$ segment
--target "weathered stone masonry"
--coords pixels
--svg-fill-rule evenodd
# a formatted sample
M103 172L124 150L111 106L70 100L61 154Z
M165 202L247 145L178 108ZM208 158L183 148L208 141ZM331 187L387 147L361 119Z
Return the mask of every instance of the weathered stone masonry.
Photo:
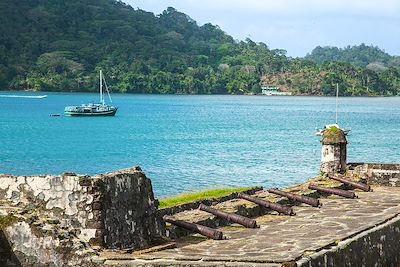
M379 226L355 236L347 240L338 242L338 244L328 249L324 249L311 256L305 257L297 262L297 267L320 266L396 266L400 261L400 256L398 244L400 237L400 217L396 215L396 217Z
M138 249L148 247L156 242L157 237L165 234L165 225L156 213L156 206L152 188L151 181L140 171L125 171L114 172L112 176L104 176L97 180L101 183L100 187L103 192L102 198L97 204L101 206L102 216L102 221L104 224L104 231L102 234L104 247L116 249ZM131 176L134 172L135 176Z
M158 237L164 235L164 224L155 211L157 207L153 194L150 181L138 167L94 177L83 176L67 173L61 176L22 176L0 175L0 234L3 238L0 242L5 244L0 251L0 266L15 264L44 266L61 265L70 266L87 264L98 249L104 248L123 249L138 249L150 246L155 243ZM8 244L14 253L4 251Z
M366 177L367 183L370 184L384 186L395 186L400 187L400 164L391 164L369 163L350 163L349 166L351 168L362 177Z
M235 225L217 228L227 236L227 240L206 240L200 241L198 237L176 239L176 247L142 254L122 255L117 253L113 255L102 254L106 266L177 266L181 267L204 266L223 266L230 267L244 266L261 267L295 266L299 267L320 266L372 266L399 266L400 260L399 246L400 234L400 188L392 186L383 186L373 185L373 192L355 191L358 198L350 199L332 195L319 195L322 206L317 208L302 204L294 206L296 216L283 216L273 213L255 218L260 228L250 229ZM290 188L290 192L309 194L308 186L309 182L325 187L336 188L345 188L342 184L323 176L319 176L305 184ZM214 219L212 215L198 210L190 210L173 215L177 219L196 223ZM368 164L369 168L365 165L358 165L357 169L373 171L377 175L392 175L400 165ZM239 213L242 208L251 209L252 204L245 203L241 200L230 200L216 205L215 208L225 211ZM360 177L354 169L354 164L350 164L350 170L346 174L348 179L356 181L364 181L365 177ZM263 191L254 193L257 197L279 202L280 198Z
M365 180L370 184L376 185L373 192L357 192L359 199L345 199L338 197L324 197L322 208L316 208L305 205L296 206L297 215L287 218L275 215L267 215L256 218L261 228L248 230L236 226L226 227L229 239L220 241L195 239L191 245L185 238L181 246L177 239L177 249L151 249L146 253L129 253L134 250L151 246L158 242L158 238L165 234L164 225L156 211L157 207L150 182L138 167L93 177L83 176L67 173L61 176L22 176L0 175L0 266L188 266L375 266L397 266L399 262L398 242L400 238L399 195L400 165L384 164L348 164L348 177ZM235 199L218 204L220 208L252 209L252 204L241 203ZM323 184L332 184L326 177L319 177L313 181ZM293 192L307 191L307 185L298 185ZM185 211L185 216L202 211ZM259 197L265 197L266 192L257 192ZM115 249L115 255L106 255Z

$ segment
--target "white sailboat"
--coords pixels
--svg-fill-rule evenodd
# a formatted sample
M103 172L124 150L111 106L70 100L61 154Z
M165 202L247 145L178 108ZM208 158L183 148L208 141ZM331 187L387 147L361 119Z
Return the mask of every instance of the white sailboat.
M335 123L333 124L329 124L325 125L322 129L318 128L316 128L316 132L315 135L320 136L322 136L324 130L335 127L343 131L346 136L351 130L352 129L347 128L343 128L343 129L339 127L338 122L338 95L339 91L338 82L336 85L336 110Z
M69 106L65 107L64 111L64 115L69 116L114 116L118 109L117 107L112 106L105 103L103 88L103 83L109 98L109 99L112 104L112 100L105 80L101 69L100 71L99 89L100 99L100 103L95 103L83 104L80 106Z

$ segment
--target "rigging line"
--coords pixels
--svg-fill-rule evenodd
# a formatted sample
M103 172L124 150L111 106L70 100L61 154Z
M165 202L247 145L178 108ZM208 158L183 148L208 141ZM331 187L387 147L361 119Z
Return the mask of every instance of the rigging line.
M105 85L106 91L108 95L110 102L111 104L112 102L112 101L108 88L105 78L103 76L103 80Z

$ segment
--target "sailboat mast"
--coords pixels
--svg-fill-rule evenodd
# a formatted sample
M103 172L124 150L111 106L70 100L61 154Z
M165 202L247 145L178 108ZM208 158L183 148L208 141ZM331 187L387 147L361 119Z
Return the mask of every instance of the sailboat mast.
M338 91L339 93L338 82L336 85L336 125L338 122Z
M102 70L100 70L100 81L99 79L100 85L100 89L99 87L100 93L100 103L104 105L103 91L102 84L103 86L102 79Z

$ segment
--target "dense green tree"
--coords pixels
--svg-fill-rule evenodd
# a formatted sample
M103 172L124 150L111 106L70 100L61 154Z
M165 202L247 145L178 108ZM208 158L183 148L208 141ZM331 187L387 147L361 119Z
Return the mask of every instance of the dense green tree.
M100 69L104 70L111 90L119 92L173 94L238 94L261 93L261 85L277 85L283 90L299 94L332 95L337 82L341 87L343 95L394 95L400 93L400 61L398 57L392 57L377 47L362 45L341 49L333 47L317 47L305 59L288 57L283 49L270 49L265 43L257 43L248 38L243 41L236 41L217 26L209 23L200 26L187 15L171 7L158 15L131 7L118 0L21 0L17 1L3 0L0 4L0 89L68 91L97 91L97 76Z
M356 46L349 46L342 49L335 47L324 47L318 46L309 54L305 58L313 61L318 64L322 64L326 62L338 61L350 63L357 66L362 67L366 67L369 63L379 62L383 64L387 64L392 58L391 56L377 47L373 46L368 46L363 44Z

